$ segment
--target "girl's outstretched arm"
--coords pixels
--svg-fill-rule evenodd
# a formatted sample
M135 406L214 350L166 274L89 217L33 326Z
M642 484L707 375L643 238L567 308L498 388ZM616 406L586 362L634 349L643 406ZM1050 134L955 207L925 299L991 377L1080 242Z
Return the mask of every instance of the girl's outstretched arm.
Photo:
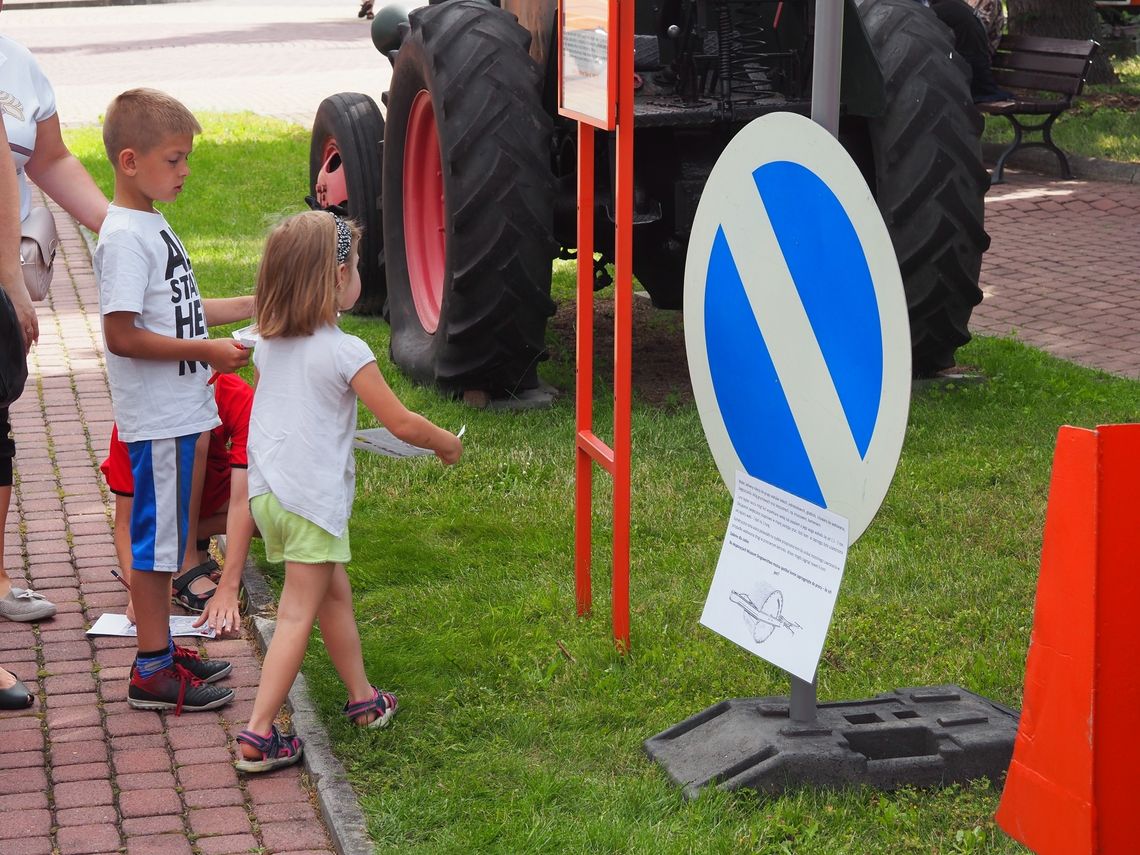
M389 431L398 438L413 445L431 449L444 464L449 465L456 463L462 452L462 443L455 435L438 427L422 416L407 409L390 388L384 379L376 362L371 362L358 371L350 383L353 389L364 404Z

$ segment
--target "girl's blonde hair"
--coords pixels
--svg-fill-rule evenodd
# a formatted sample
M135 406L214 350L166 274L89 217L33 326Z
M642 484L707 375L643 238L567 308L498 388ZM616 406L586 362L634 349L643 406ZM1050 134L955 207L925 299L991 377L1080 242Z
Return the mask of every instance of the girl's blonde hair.
M260 336L266 338L310 335L321 326L337 323L336 293L338 261L337 256L338 239L334 215L324 211L307 211L287 218L272 229L268 237L257 275L254 312ZM353 239L347 263L353 263L360 230L352 221L346 221Z

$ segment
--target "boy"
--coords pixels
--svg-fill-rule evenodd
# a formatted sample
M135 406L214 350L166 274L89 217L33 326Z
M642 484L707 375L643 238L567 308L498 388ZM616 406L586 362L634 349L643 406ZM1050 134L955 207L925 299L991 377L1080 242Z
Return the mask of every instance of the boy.
M192 651L175 647L169 633L171 575L178 570L186 550L195 453L200 435L220 424L213 393L207 383L211 370L229 374L248 363L249 354L235 341L207 337L205 312L217 323L241 318L245 298L203 304L186 251L154 203L174 201L189 174L188 158L201 125L179 101L152 89L132 89L116 97L107 109L103 132L105 148L114 170L115 190L93 259L99 289L108 376L116 425L129 451L135 490L131 519L132 563L130 587L137 620L138 651L131 671L127 703L138 709L211 710L231 701L234 691L211 684L231 670L228 662L200 660Z
M241 377L233 374L218 375L213 387L221 424L208 434L208 450L202 457L205 463L195 540L188 538L183 570L172 577L175 601L187 610L204 614L196 625L207 623L217 632L236 635L240 629L239 591L242 571L255 529L248 505L247 458L246 449L253 390ZM125 579L132 562L129 523L133 503L134 487L128 450L113 428L108 455L100 467L110 490L115 496L114 537L118 563ZM229 549L220 579L217 575L218 566L208 555L210 535L229 533ZM134 623L133 603L128 603L127 616Z

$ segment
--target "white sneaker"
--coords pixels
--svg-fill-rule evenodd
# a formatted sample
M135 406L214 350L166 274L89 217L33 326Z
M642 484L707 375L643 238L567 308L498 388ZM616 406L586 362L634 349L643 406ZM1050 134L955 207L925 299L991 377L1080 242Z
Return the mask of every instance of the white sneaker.
M29 589L20 588L13 586L7 595L0 599L0 617L19 622L31 622L53 617L56 613L56 606L40 594Z

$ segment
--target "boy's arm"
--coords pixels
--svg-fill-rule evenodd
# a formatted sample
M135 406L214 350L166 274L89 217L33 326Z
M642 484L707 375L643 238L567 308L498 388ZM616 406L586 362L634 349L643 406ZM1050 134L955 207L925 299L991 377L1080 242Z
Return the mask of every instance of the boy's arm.
M253 313L254 299L252 295L227 298L211 298L202 300L203 310L205 315L207 326L217 326L250 319Z
M462 452L462 443L456 436L434 424L422 416L407 409L392 391L381 374L377 363L373 361L361 368L352 379L351 386L365 406L398 438L413 445L433 450L443 463L450 465L457 462Z
M119 311L107 313L103 319L104 336L108 350L117 356L130 358L173 361L202 361L221 373L232 373L249 362L249 353L238 342L226 339L179 339L158 334L134 325L138 313Z

